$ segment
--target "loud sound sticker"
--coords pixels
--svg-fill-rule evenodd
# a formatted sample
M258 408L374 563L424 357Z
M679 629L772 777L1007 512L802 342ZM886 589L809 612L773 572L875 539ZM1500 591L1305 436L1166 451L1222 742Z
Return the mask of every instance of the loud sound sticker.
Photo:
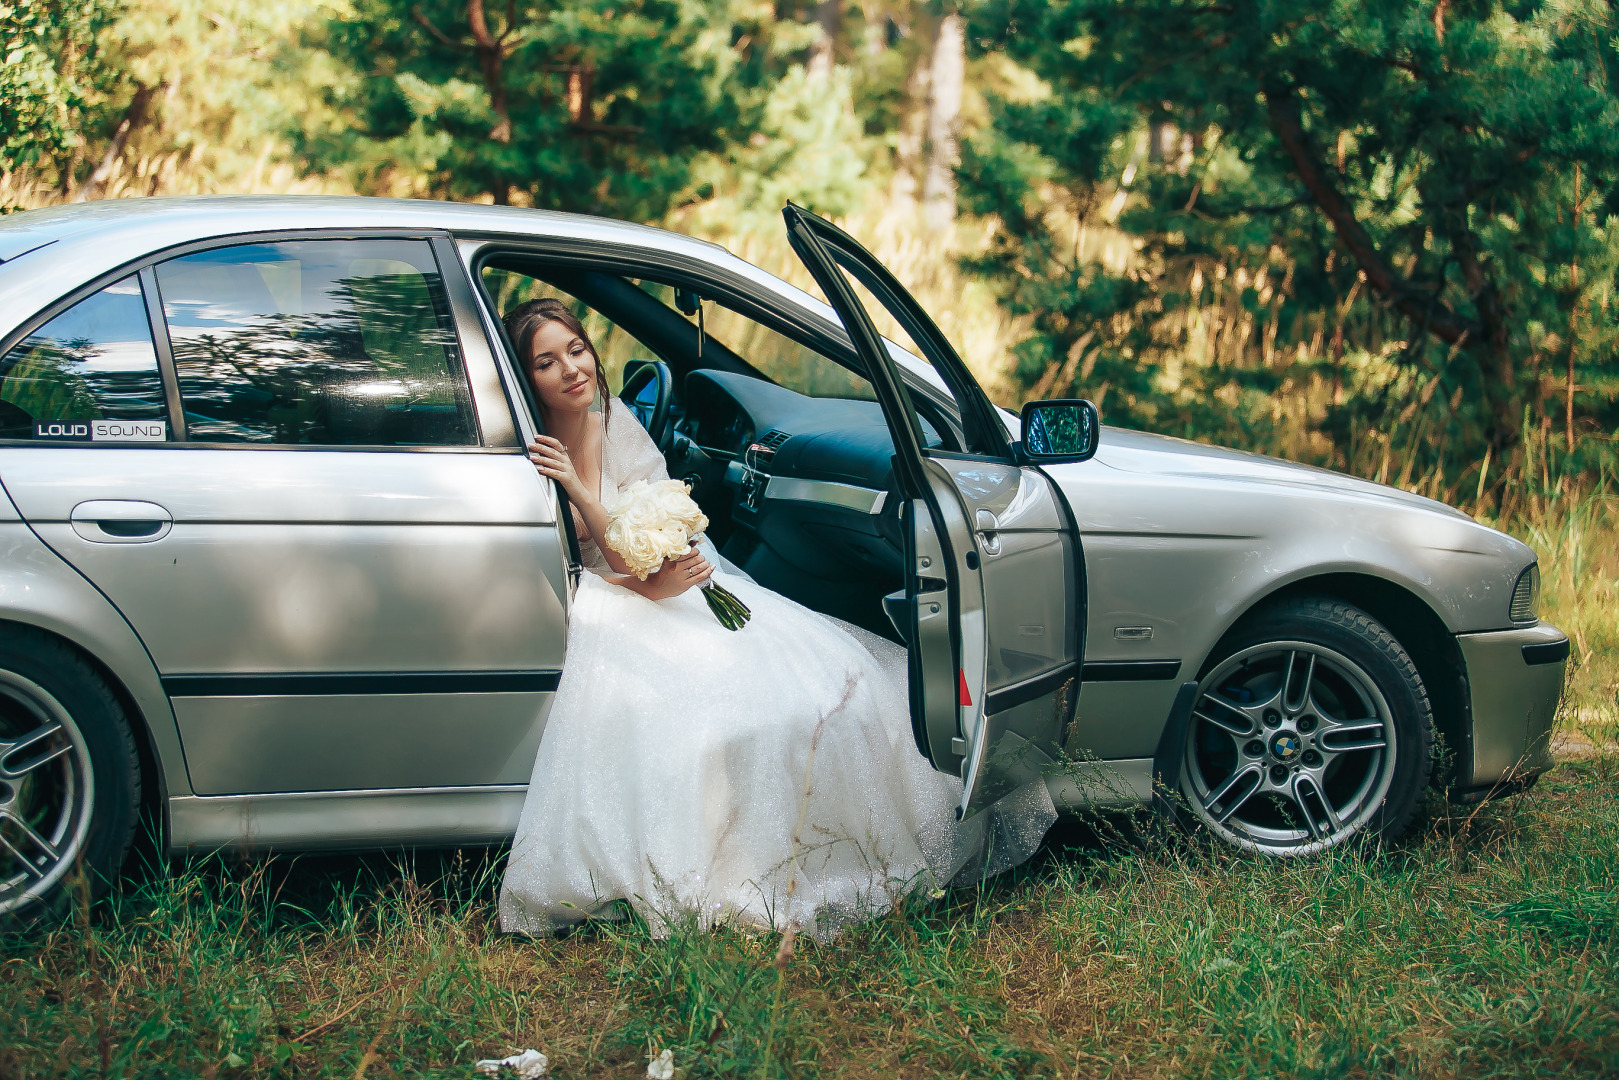
M163 420L99 420L39 420L34 423L34 438L40 440L118 442L162 442L167 440L167 422Z

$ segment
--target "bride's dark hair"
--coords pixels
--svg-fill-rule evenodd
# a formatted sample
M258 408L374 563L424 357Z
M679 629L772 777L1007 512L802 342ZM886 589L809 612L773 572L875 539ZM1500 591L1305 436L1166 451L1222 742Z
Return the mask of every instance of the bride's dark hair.
M503 320L506 331L516 349L525 378L532 379L532 343L534 334L544 323L553 322L561 324L580 339L592 356L596 374L597 387L602 399L603 422L606 423L612 397L609 388L605 371L596 348L581 320L561 301L554 298L543 298L524 302L510 311Z

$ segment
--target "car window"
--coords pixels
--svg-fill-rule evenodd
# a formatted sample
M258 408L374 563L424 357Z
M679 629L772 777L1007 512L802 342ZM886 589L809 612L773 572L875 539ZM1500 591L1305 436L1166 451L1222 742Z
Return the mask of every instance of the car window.
M952 386L949 372L913 338L895 312L843 266L837 266L837 271L846 282L880 334L921 362L931 364L939 375L945 392L953 401L956 416L964 419L972 415L963 393L967 388ZM928 408L924 405L921 396L902 384L908 405L926 425ZM993 450L994 446L970 445L964 449L974 452ZM985 441L981 436L974 440L969 425L969 440L981 444ZM951 452L960 452L963 447L948 446Z
M654 359L656 354L623 328L569 293L547 282L513 270L490 266L482 270L484 282L502 319L521 303L538 299L556 299L563 303L579 318L597 351L612 391L616 393L622 388L623 372L629 361Z
M164 392L143 295L138 279L133 275L106 287L51 319L0 358L0 438L84 441L164 441L168 436Z
M735 353L777 384L807 396L876 401L874 389L864 376L759 322L718 303L705 302L704 320L706 333L725 344Z
M875 392L865 377L819 352L720 302L705 300L703 304L703 330L708 338L718 341L756 370L777 384L806 396L875 401ZM640 281L639 286L671 308L676 307L675 290L672 286L650 281Z
M442 280L427 241L381 239L301 241L234 246L205 251L160 264L156 270L189 438L204 442L397 446L457 446L478 444L468 388Z

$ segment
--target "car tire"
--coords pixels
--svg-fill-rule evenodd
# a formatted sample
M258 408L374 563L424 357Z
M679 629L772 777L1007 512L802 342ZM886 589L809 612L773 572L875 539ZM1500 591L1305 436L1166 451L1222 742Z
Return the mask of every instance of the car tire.
M1329 598L1303 598L1262 609L1229 632L1201 673L1193 712L1187 727L1178 786L1187 816L1227 844L1243 850L1281 856L1309 855L1350 843L1391 842L1404 832L1416 813L1433 768L1434 726L1429 698L1417 668L1397 639L1375 618L1351 604Z
M64 909L75 895L98 896L116 876L131 845L138 818L141 786L139 755L125 712L103 677L85 658L59 639L32 628L0 624L0 926L19 926Z

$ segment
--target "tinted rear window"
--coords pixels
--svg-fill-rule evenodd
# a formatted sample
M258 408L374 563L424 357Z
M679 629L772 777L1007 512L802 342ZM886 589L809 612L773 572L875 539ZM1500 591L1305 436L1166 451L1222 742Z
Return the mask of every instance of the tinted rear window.
M81 441L163 441L167 435L165 397L139 279L131 276L108 286L56 316L8 352L0 363L0 437Z
M195 441L336 445L477 445L478 439L447 299L429 242L409 240L322 240L236 246L206 251L162 264L156 269L189 437Z

